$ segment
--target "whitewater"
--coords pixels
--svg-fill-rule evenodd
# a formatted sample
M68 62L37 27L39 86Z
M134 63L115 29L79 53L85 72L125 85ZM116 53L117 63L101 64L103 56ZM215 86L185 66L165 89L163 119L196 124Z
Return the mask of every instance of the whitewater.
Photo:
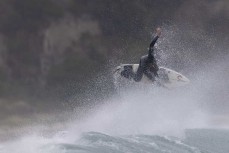
M29 130L18 138L5 142L0 145L0 153L227 153L229 150L228 144L229 140L229 131L225 128L216 128L210 121L211 115L203 108L202 104L203 97L208 96L204 91L205 85L212 81L211 78L206 80L199 79L194 83L188 86L170 90L162 88L153 88L151 85L142 87L130 86L126 88L120 89L118 93L105 100L104 104L86 113L82 119L71 120L67 125L65 129L53 132L55 134L46 135L40 131L38 127L26 129Z

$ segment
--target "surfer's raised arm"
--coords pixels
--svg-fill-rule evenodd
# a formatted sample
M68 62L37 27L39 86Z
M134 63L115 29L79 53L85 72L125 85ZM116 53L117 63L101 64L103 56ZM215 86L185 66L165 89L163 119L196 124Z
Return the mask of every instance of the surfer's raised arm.
M156 34L153 39L151 43L150 44L150 49L152 46L153 48L158 38L160 37L161 33L161 28L158 27L156 30Z
M156 34L150 44L149 51L149 55L148 53L149 57L153 56L152 53L153 55L154 46L159 37L160 37L161 33L161 29L159 26L156 30Z

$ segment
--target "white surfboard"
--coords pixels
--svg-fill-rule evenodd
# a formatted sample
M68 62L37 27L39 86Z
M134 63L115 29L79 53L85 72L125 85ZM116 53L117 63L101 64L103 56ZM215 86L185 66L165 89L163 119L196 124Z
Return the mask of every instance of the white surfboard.
M163 67L159 67L158 74L159 78L155 81L158 83L163 86L167 88L174 88L184 86L188 84L189 84L190 80L188 78L181 74L175 71L168 68ZM117 80L119 78L131 81L133 81L133 79L130 75L131 71L132 72L136 73L138 68L139 64L121 64L120 66L116 67L114 74L114 76ZM138 83L153 84L153 82L146 76L144 74L140 82L135 82Z

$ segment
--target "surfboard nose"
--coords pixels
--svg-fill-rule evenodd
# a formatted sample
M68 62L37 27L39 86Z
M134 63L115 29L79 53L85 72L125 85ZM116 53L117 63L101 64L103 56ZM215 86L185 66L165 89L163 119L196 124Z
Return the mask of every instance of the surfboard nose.
M190 83L190 81L187 77L183 76L178 79L179 82L184 82L182 83L186 84Z

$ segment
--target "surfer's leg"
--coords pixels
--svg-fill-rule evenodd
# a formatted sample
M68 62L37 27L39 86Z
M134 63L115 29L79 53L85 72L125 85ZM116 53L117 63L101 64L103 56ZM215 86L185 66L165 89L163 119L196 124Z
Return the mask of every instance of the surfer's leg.
M133 76L132 76L134 80L134 81L138 82L142 79L143 75L143 63L142 65L143 62L141 57L139 64L139 66L136 73L133 73Z
M133 77L134 81L139 82L142 78L143 74L143 70L141 66L139 66L137 71L136 74L135 73Z
M152 80L153 83L155 81L155 77L153 73L151 72L145 71L144 74L151 80Z
M129 79L133 78L132 66L131 65L128 65L124 66L122 71L121 72L121 76L122 76Z

